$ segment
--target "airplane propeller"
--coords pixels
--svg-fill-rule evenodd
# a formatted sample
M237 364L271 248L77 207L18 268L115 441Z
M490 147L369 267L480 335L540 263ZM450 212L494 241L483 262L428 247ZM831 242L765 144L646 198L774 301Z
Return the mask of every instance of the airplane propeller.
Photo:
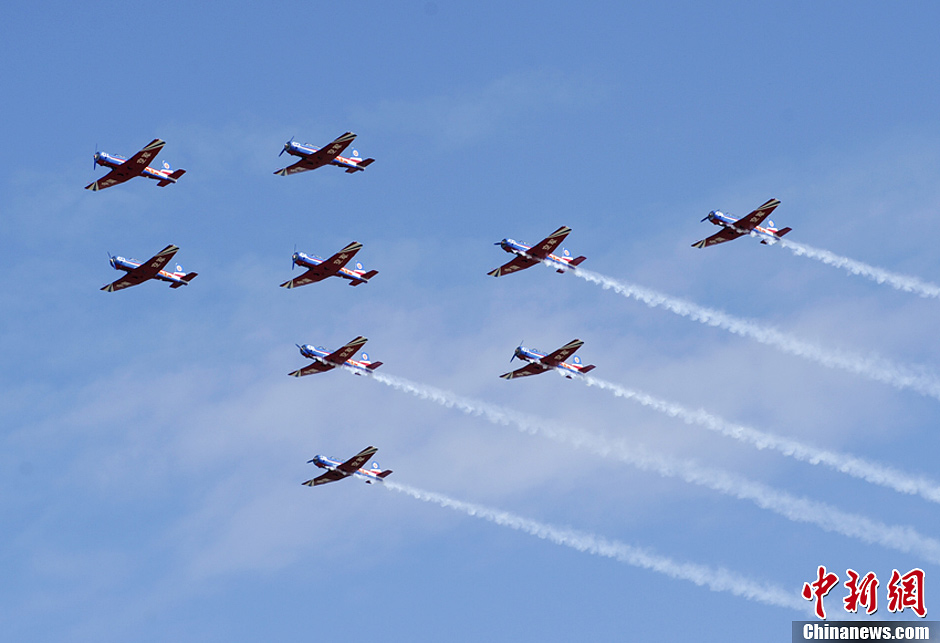
M709 219L709 216L707 215L699 222L704 222Z
M94 152L93 159L93 169L97 171L98 163L97 164L98 157L98 145L96 142L95 154Z
M287 143L286 143L281 151L278 156L280 157L283 153L289 149L291 143L293 142L294 136L292 136Z
M292 273L296 264L297 247L295 243L294 250L294 251L292 255Z
M513 351L512 357L510 359L510 364L517 356L517 350ZM519 345L520 347L524 344L524 340L522 340Z

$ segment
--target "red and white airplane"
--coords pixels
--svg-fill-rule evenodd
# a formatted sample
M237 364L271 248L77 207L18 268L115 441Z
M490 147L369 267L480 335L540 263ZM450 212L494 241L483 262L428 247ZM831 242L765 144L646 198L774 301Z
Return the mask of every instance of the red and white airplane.
M762 244L773 245L792 229L788 227L778 230L774 225L773 221L769 220L767 226L762 228L759 224L781 203L776 199L770 199L757 209L741 219L735 219L718 210L711 211L701 222L708 220L717 225L722 226L722 230L711 236L693 243L692 247L703 248L729 241L744 235L759 237Z
M308 464L313 462L316 466L329 470L325 473L301 484L312 487L343 479L350 476L356 476L364 479L366 483L383 482L385 477L391 474L391 470L381 470L377 463L373 462L371 469L361 468L376 453L377 448L370 446L351 458L343 462L317 454L313 459L309 460Z
M315 361L311 364L288 374L292 376L297 377L328 371L340 366L348 368L356 374L369 374L383 364L379 361L375 362L369 361L368 355L363 352L361 361L351 359L352 355L368 341L365 337L359 336L352 340L342 347L332 352L322 347L307 345L297 345L302 355Z
M164 162L162 169L153 169L148 165L159 153L165 144L163 140L155 139L140 151L128 159L103 152L96 151L94 155L94 162L96 167L100 165L112 168L110 172L102 178L88 185L85 189L96 191L122 183L138 176L144 176L158 181L158 186L162 187L176 182L186 171L182 169L173 171L168 163Z
M127 274L100 289L111 292L137 285L150 279L155 279L170 282L170 288L174 289L186 285L198 274L194 272L185 273L181 266L177 265L177 270L172 272L162 268L173 259L179 248L171 244L162 250L150 259L143 263L117 256L109 256L112 267L118 270L125 270Z
M352 242L327 260L295 251L292 257L292 266L300 265L308 269L305 273L279 285L289 289L320 281L331 276L337 276L350 280L350 286L356 286L362 283L366 283L377 274L377 270L364 271L361 263L357 263L355 269L347 269L346 265L362 247L362 243Z
M576 339L549 354L522 346L517 347L510 361L517 357L529 363L525 366L514 371L503 374L499 377L507 380L544 373L549 370L555 369L566 378L572 379L572 375L584 374L594 369L596 365L582 365L580 360L576 355L570 364L563 360L572 355L583 345L583 341Z
M559 246L571 231L568 227L562 226L542 241L532 246L507 238L495 243L503 248L507 252L517 255L514 259L487 274L496 277L525 269L544 261L558 265L557 272L562 273L577 266L586 259L582 256L572 258L566 249L562 249L562 256L557 256L551 253L555 248Z
M345 168L346 173L353 173L360 171L375 161L371 158L361 159L357 151L353 150L353 157L343 157L339 154L346 149L357 136L351 132L346 132L325 147L319 148L306 144L300 144L290 140L285 144L279 156L286 151L291 155L301 157L299 161L287 167L276 170L274 174L282 176L286 176L315 169L330 164Z

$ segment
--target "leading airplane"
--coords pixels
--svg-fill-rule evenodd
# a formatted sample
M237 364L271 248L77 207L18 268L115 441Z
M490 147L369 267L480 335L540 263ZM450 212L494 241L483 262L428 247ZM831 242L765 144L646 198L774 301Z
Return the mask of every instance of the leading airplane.
M567 236L572 230L563 225L545 239L532 247L508 238L494 244L501 246L504 251L518 255L509 262L487 274L496 277L525 269L544 261L558 265L557 272L562 273L579 265L587 257L581 256L572 259L567 249L562 249L562 256L557 256L551 253Z
M127 274L100 289L111 292L134 286L151 279L155 279L170 282L170 288L174 289L186 285L198 274L194 272L185 273L181 266L177 265L177 271L163 270L164 266L172 260L179 248L171 244L162 250L150 259L143 263L117 256L109 256L111 266L117 270L125 270Z
M118 156L99 151L95 151L94 158L95 167L99 165L112 168L110 173L88 185L85 189L96 191L122 183L138 176L144 176L158 181L158 186L162 187L176 182L187 171L182 169L173 171L168 163L164 162L162 169L153 169L148 165L159 153L166 143L159 139L155 139L141 150L128 159Z
M318 455L307 462L328 470L326 473L302 483L304 485L312 487L340 480L350 476L356 476L364 479L366 483L383 482L385 477L391 474L391 470L381 470L377 463L373 462L371 469L361 468L378 450L374 447L370 446L344 462Z
M703 248L729 241L744 235L748 235L761 238L761 244L772 245L785 235L790 232L792 228L787 227L777 230L772 220L768 220L767 226L762 228L759 224L781 203L776 199L770 199L756 210L741 219L736 219L718 210L712 211L701 221L710 220L714 225L722 226L722 230L711 236L693 243L692 247Z
M274 174L282 176L286 176L315 169L330 164L345 168L346 173L353 173L360 171L375 161L371 158L360 159L357 151L353 150L353 157L343 157L339 154L348 147L357 135L351 132L346 132L323 148L319 148L306 144L300 144L290 140L286 143L279 156L285 152L291 155L301 157L299 161L287 167L276 170Z
M322 347L315 347L307 344L298 346L302 355L307 358L314 360L311 364L288 374L291 376L298 377L332 370L338 366L343 366L351 370L357 375L369 374L383 364L380 362L370 362L367 354L363 352L361 361L351 359L352 355L367 342L366 338L359 336L352 340L342 347L332 352Z
M320 281L330 276L338 276L349 280L352 287L367 282L377 274L377 270L364 271L361 263L357 263L355 269L348 269L344 267L362 247L362 243L352 242L327 260L295 251L292 257L292 266L300 265L308 269L305 273L279 285L289 289Z
M573 375L586 373L594 369L596 365L582 365L580 360L576 355L570 364L563 360L572 355L583 345L583 341L575 339L549 354L522 346L517 347L510 361L518 357L529 364L512 372L505 373L499 377L509 380L520 377L535 375L554 369L568 379L572 379Z

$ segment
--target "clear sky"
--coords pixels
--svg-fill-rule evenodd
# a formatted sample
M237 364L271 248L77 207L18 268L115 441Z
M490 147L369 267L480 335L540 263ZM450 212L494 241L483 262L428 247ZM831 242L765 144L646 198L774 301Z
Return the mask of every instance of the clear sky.
M4 88L0 184L0 355L0 571L0 626L9 640L258 641L363 636L384 640L783 640L806 611L798 593L820 566L878 574L880 618L888 618L886 587L892 570L925 569L929 592L940 561L937 452L940 302L750 238L703 251L689 246L718 229L699 220L715 208L741 216L773 196L783 201L772 219L794 230L787 239L932 284L940 282L940 69L939 10L934 3L655 3L645 4L483 3L462 6L425 0L401 3L21 3L5 8L0 34ZM536 242L563 224L574 229L564 245L596 274L720 311L785 336L776 346L680 315L540 266L496 280L485 274L511 257L492 244L505 237ZM576 337L599 380L673 404L673 415L552 374L508 382L498 378L519 342L550 351ZM345 371L288 379L305 362L295 343L338 347L360 334L382 374L471 399L474 415ZM371 443L396 483L512 514L492 523L486 511L453 509L356 480L310 489L299 484L320 471L305 462L317 453L345 459ZM142 178L96 193L81 189L105 171L91 168L94 149L128 156L157 136L168 142L159 157L188 173L166 189ZM288 138L323 145L347 130L359 134L354 147L377 162L354 176L329 167L291 177L275 177ZM712 427L744 426L806 446L864 458L861 479L674 418L676 408L710 413ZM357 259L379 276L357 289L338 279L287 291L292 250L327 256L353 240L365 244ZM181 248L175 260L200 275L185 289L152 282L114 294L98 290L116 277L106 253L146 259L171 242ZM594 537L685 568L679 574L578 550ZM926 480L918 496L862 479L875 465ZM783 593L779 605L739 590L746 581ZM830 618L842 616L840 586L825 601ZM551 526L533 537L518 518ZM533 433L518 430L509 413L522 414ZM555 527L579 532L561 544ZM928 592L928 619L940 615Z

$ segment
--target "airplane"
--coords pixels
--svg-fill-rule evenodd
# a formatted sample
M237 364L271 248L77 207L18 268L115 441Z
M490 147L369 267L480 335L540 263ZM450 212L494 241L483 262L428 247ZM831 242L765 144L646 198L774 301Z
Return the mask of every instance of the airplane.
M158 181L158 186L162 187L176 182L187 171L182 169L173 171L168 163L164 161L162 169L153 169L148 165L159 153L165 144L163 140L155 139L141 150L128 159L96 150L93 158L96 167L100 165L112 168L110 173L88 185L85 189L96 191L110 187L126 181L137 176L144 176Z
M708 220L717 225L722 226L722 230L711 236L693 243L691 247L702 248L726 242L747 234L761 238L760 244L772 245L793 229L787 227L777 230L772 220L768 220L767 226L762 228L759 224L781 203L776 199L771 199L742 219L735 219L718 210L711 211L701 222Z
M566 378L571 379L576 374L584 374L594 369L596 365L581 365L581 359L575 356L570 364L564 361L568 357L576 351L583 345L583 341L575 339L549 354L534 349L530 349L521 345L515 349L513 356L510 361L517 357L529 363L525 366L514 371L503 374L499 377L507 380L539 374L552 369L556 370Z
M299 377L314 373L319 373L334 369L338 366L345 366L358 375L369 374L383 364L380 362L370 362L367 354L362 352L362 361L351 360L352 355L367 342L366 338L359 336L349 342L341 348L331 352L322 347L314 347L310 345L297 345L302 355L315 361L313 363L290 373L290 376Z
M345 168L346 173L354 173L362 170L374 162L374 158L360 159L358 151L354 150L351 158L339 156L341 152L356 138L356 133L346 132L325 147L319 148L306 144L300 144L290 140L286 143L279 156L286 151L291 155L301 157L301 159L292 165L276 170L274 174L282 176L286 176L315 169L330 164Z
M319 281L331 276L338 276L349 280L352 287L367 282L377 274L377 270L364 271L361 263L357 263L355 269L348 269L344 267L362 247L361 243L353 242L328 259L324 260L317 256L311 256L304 253L295 251L292 257L292 270L294 265L300 265L308 269L305 273L282 284L279 286L290 289Z
M568 227L562 226L548 237L532 247L508 238L494 244L502 247L502 249L517 256L509 262L487 274L496 277L528 268L543 261L547 261L559 265L557 272L562 273L579 265L587 257L581 256L572 259L567 249L562 249L562 257L557 256L551 253L566 237L572 231Z
M307 463L313 463L317 466L329 470L315 478L306 481L301 484L312 487L336 481L354 475L364 479L367 484L375 482L383 482L385 477L391 474L391 470L381 470L377 463L373 462L371 469L360 468L376 453L377 448L370 446L344 462L342 462L318 454Z
M176 271L168 271L163 269L164 265L170 262L179 249L177 246L170 244L150 259L142 263L117 256L109 256L111 266L117 270L125 270L127 274L100 289L111 292L134 286L151 279L155 279L170 282L170 288L174 289L186 285L198 274L194 272L184 273L181 266L177 265Z

